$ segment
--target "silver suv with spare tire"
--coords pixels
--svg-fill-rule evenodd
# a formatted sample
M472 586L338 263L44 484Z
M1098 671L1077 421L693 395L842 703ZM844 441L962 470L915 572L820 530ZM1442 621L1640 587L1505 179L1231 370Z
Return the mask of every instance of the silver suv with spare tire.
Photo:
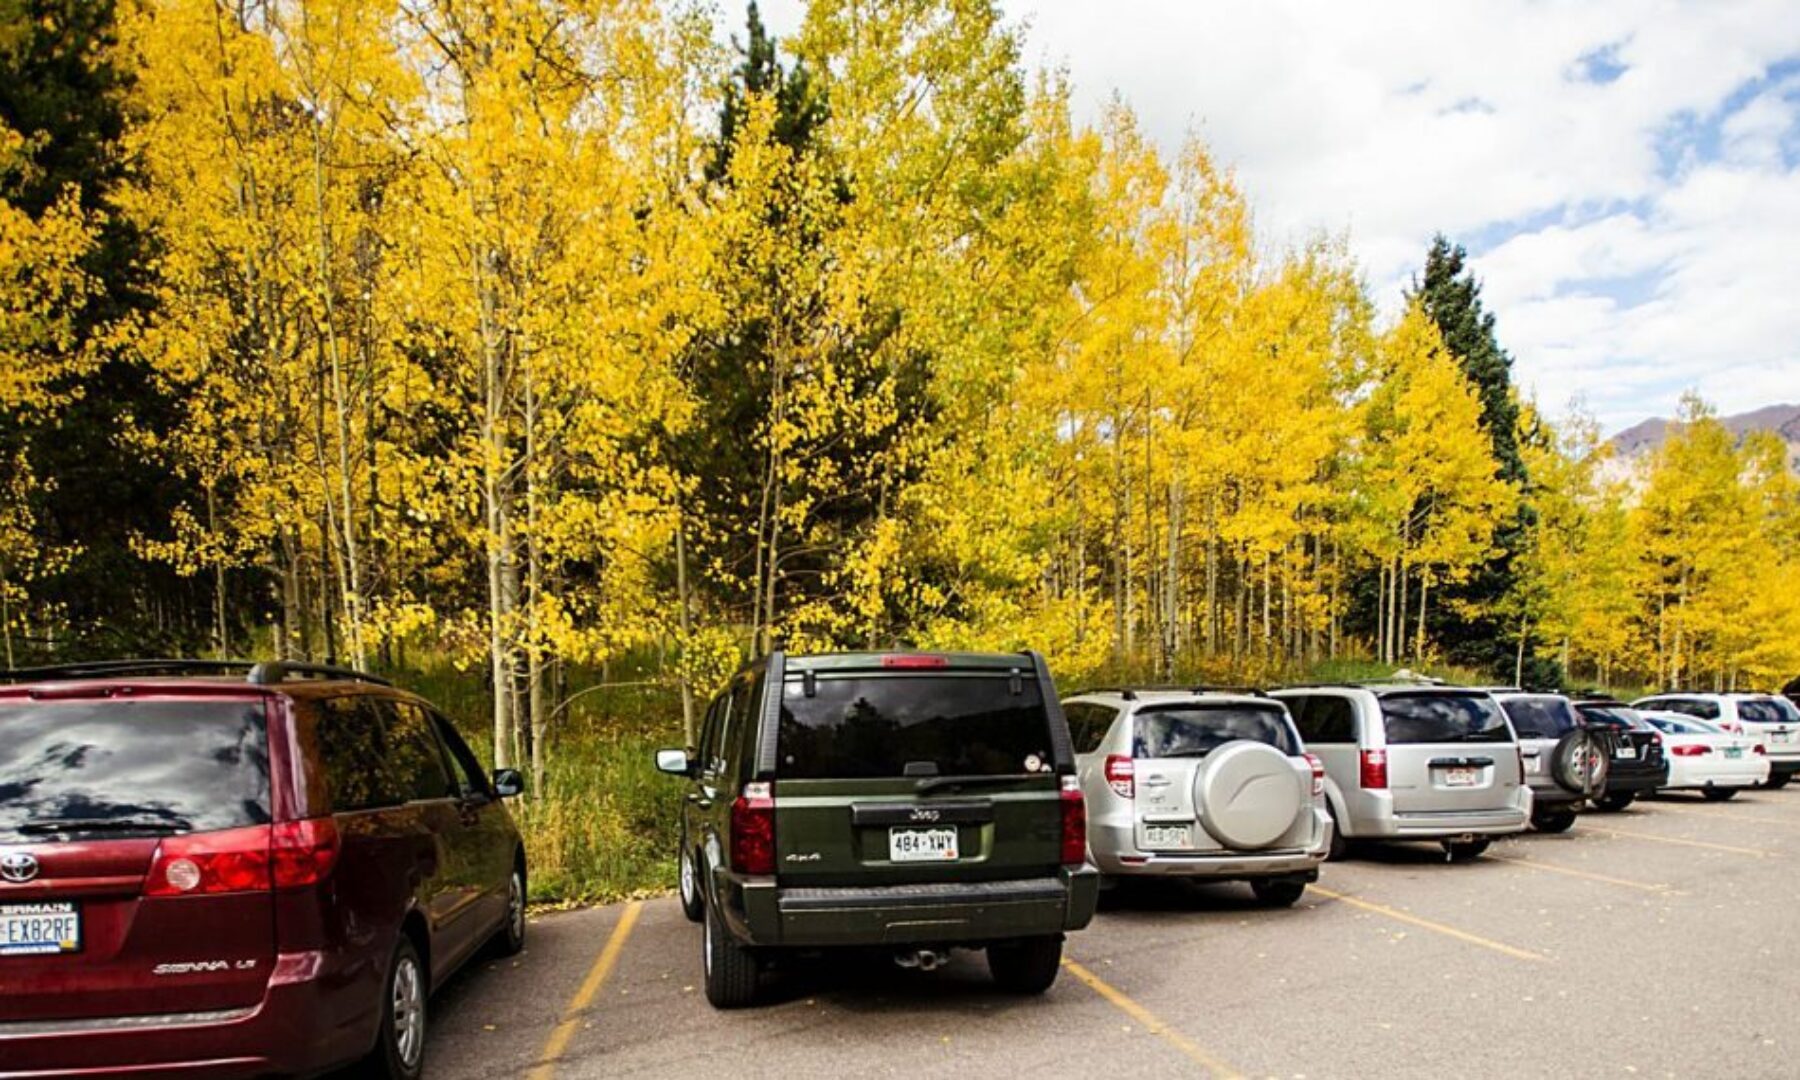
M1324 763L1326 805L1335 825L1332 858L1342 857L1349 843L1359 841L1430 841L1440 843L1451 861L1476 858L1485 851L1493 837L1522 832L1529 824L1533 803L1513 729L1492 697L1484 690L1450 687L1429 679L1400 677L1387 681L1296 686L1270 692L1287 706L1311 753Z
M1523 692L1514 688L1501 688L1492 692L1517 733L1526 776L1535 798L1531 824L1540 832L1561 833L1573 826L1578 808L1587 801L1604 795L1610 766L1611 740L1605 733L1589 729L1568 697L1559 694Z
M1273 906L1291 906L1316 877L1330 847L1331 826L1323 798L1323 766L1306 752L1284 705L1259 692L1117 688L1082 692L1064 701L1088 816L1090 860L1109 878L1146 876L1248 881L1258 901Z

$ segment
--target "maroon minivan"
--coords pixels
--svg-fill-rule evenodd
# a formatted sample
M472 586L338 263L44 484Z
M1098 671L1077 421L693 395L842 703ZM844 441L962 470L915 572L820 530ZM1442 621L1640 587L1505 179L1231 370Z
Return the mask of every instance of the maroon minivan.
M516 954L524 945L526 868L520 835L501 801L522 787L517 772L499 769L491 782L452 725L425 702L362 673L308 665L134 660L1 674L0 739L0 1077L116 1075L227 1076L314 1072L359 1061L374 1075L409 1078L422 1074L428 994L479 950Z

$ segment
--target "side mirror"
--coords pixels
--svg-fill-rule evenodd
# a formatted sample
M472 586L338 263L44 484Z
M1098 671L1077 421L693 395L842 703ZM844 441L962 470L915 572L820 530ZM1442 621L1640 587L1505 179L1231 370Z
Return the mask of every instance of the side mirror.
M501 798L510 798L522 795L525 789L525 782L521 773L515 769L505 768L495 771L491 778L495 793Z
M689 777L693 776L693 761L686 750L678 749L664 749L656 752L655 759L656 768L660 771L674 776Z

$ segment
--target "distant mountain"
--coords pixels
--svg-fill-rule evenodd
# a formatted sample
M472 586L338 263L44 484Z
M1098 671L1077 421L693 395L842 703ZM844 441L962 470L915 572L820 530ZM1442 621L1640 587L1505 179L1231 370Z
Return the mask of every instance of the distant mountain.
M1781 404L1767 406L1747 412L1720 418L1720 422L1739 440L1752 431L1773 431L1788 445L1790 466L1800 470L1800 405ZM1608 440L1619 462L1631 462L1655 451L1679 423L1665 418L1651 418L1623 430Z

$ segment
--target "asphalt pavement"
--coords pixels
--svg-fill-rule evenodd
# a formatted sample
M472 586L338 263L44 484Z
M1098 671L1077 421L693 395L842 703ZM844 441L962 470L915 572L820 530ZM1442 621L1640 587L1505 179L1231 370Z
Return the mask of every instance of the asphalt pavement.
M532 921L525 955L465 971L435 999L427 1074L435 1080L529 1075L534 1080L710 1074L754 1078L1016 1075L1345 1077L1797 1077L1800 1069L1800 786L1715 804L1680 795L1637 804L1621 814L1585 813L1571 833L1507 839L1475 863L1448 865L1434 846L1388 846L1331 865L1292 910L1261 910L1239 884L1130 890L1108 897L1091 927L1069 938L1062 977L1042 998L1014 998L993 989L981 954L962 953L937 972L903 971L881 957L837 957L784 972L765 1007L715 1012L700 991L700 935L671 898L539 916Z

